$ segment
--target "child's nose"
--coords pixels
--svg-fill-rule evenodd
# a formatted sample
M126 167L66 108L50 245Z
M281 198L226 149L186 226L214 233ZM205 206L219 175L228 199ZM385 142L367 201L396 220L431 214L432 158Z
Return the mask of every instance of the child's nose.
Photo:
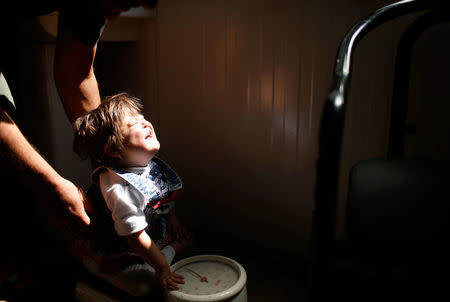
M151 123L145 120L142 122L143 128L150 128L153 133L153 127Z

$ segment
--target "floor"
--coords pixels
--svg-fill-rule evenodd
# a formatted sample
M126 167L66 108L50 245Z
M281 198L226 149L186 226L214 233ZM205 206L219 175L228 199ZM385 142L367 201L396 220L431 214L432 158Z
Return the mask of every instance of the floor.
M405 297L417 298L422 297L424 301L437 300L441 301L450 299L450 295L447 290L450 279L446 273L450 270L450 260L447 252L439 258L433 249L430 254L434 257L426 257L422 259L416 257L406 268L392 271L387 275L385 270L380 269L384 267L361 265L365 263L343 261L336 267L338 275L332 276L333 286L328 287L322 294L328 295L335 300L352 301L379 301L384 299L387 293L391 297L395 297L400 301L406 301ZM282 302L287 301L304 302L309 301L308 281L309 271L306 265L294 255L266 250L257 247L245 246L245 244L236 244L230 249L215 243L211 242L207 244L198 246L179 256L174 261L195 255L212 254L225 256L234 259L245 268L247 275L248 302ZM130 300L125 298L120 298L116 295L104 294L113 290L99 291L80 280L77 290L77 295L80 302L121 302ZM162 301L161 299L147 299L155 302ZM448 297L442 300L438 297ZM429 299L434 296L437 299Z
M248 301L268 302L291 301L301 302L307 300L306 289L302 286L298 286L297 282L288 279L280 273L271 273L271 278L269 281L261 276L266 272L256 269L247 269L249 278L247 282ZM124 301L119 298L110 295L93 288L83 282L79 281L77 288L77 297L80 302L115 302Z
M245 268L247 275L247 281L246 285L248 294L248 301L253 302L267 302L294 301L298 302L307 301L308 297L306 271L302 264L286 263L287 256L270 257L252 257L247 254L243 254L233 257L233 251L216 250L212 249L208 250L202 249L202 253L194 250L187 254L183 255L183 258L195 255L206 254L219 254L233 259L237 261ZM119 302L127 300L116 295L105 294L107 291L95 289L87 283L79 280L77 290L77 297L80 302Z
M262 302L294 301L299 302L307 301L307 291L306 282L303 271L294 268L292 271L285 271L279 268L277 263L269 264L263 264L258 261L253 262L247 262L244 264L248 277L247 283L248 299L251 302L255 301Z

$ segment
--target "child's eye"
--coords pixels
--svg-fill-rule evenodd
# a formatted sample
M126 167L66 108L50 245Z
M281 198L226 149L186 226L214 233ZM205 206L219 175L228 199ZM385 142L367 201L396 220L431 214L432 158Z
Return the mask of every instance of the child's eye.
M130 118L128 123L129 127L135 126L137 124L143 119L143 116L138 116L134 118Z

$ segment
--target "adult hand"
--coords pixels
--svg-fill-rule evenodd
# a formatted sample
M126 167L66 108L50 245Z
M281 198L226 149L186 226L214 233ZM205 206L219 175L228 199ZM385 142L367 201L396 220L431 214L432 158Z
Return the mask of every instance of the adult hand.
M61 232L63 236L70 240L77 239L88 238L91 230L91 221L85 210L91 212L91 203L84 191L68 180L61 177L59 182L55 185L53 193L50 191L49 200L41 200L47 213L44 213L48 218L51 223L57 230Z
M28 190L32 197L41 216L41 222L46 223L47 231L51 234L63 236L66 239L72 239L85 237L90 229L90 220L85 211L85 206L89 209L89 201L85 193L79 188L71 182L59 175L28 141L6 111L0 106L0 162L11 178L18 183L20 183ZM12 213L13 216L18 213Z

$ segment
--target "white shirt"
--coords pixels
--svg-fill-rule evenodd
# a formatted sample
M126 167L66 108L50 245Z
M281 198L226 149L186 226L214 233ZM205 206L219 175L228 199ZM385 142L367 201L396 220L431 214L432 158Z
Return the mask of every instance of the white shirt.
M106 169L99 174L99 184L106 203L110 211L111 211L115 229L119 236L126 236L143 230L148 226L144 212L147 202L145 198L141 193L110 169Z

